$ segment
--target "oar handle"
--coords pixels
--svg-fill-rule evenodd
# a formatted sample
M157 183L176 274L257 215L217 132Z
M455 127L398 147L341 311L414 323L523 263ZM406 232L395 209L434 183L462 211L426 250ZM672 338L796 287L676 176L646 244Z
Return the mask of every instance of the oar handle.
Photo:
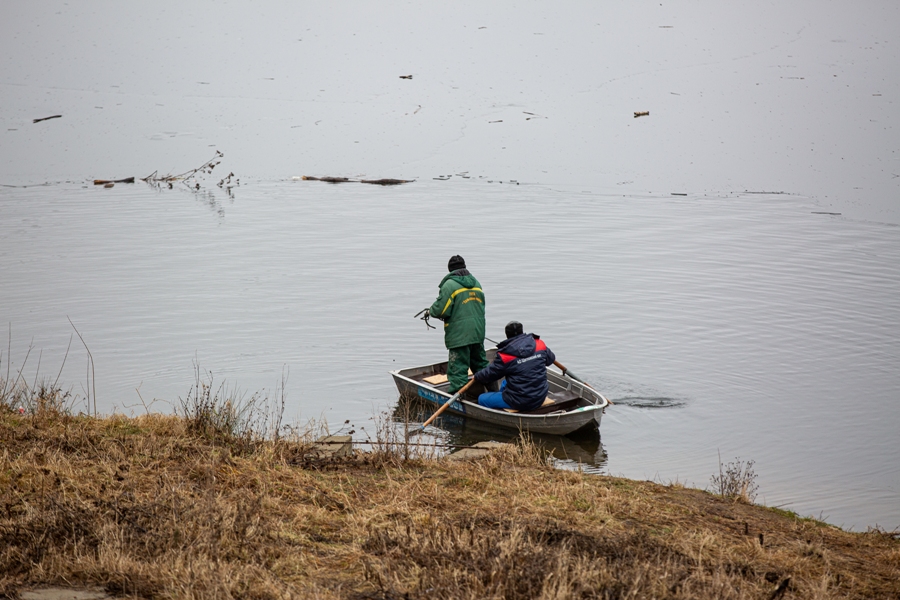
M446 401L420 428L424 430L429 425L449 406L461 396L461 394L468 390L476 381L474 377L469 381Z

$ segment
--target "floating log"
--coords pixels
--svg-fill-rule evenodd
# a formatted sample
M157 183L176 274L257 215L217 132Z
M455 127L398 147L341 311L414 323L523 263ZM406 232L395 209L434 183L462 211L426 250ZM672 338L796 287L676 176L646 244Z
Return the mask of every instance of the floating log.
M634 113L634 117L636 118L644 116L649 116L649 111L635 111Z
M321 177L303 176L301 180L322 181L332 183L338 183L349 182L350 179L343 177Z
M60 118L63 116L61 115L52 115L54 116L50 116L42 118L33 119L33 123L36 123L52 119Z
M387 179L378 179L376 180L362 180L359 182L363 183L381 185L397 185L414 181L414 180Z
M105 185L111 183L135 183L135 177L129 177L123 179L113 180L97 179L93 180L94 185Z
M331 183L357 182L370 184L383 185L397 185L414 181L415 180L410 180L392 179L388 178L384 179L368 180L355 180L344 177L325 177L303 176L300 179L308 181L321 181Z

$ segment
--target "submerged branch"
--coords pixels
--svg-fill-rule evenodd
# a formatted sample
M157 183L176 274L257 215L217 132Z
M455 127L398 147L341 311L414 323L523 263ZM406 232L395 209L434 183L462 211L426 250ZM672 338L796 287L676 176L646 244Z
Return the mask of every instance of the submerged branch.
M174 175L159 176L157 170L140 180L147 182L170 183L178 181L188 181L199 173L204 173L211 174L216 166L221 163L221 159L225 155L220 151L216 149L216 154L212 158L196 168Z

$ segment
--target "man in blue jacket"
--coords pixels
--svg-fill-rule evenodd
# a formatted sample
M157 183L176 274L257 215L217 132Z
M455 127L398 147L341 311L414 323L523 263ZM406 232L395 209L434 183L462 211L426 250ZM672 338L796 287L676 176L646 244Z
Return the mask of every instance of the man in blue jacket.
M505 377L500 392L487 392L480 395L478 401L479 405L497 409L513 409L525 412L536 409L542 405L550 388L547 379L547 367L555 362L555 355L537 335L523 333L523 327L521 323L513 321L506 325L505 331L507 339L498 344L498 352L493 362L487 367L475 373L474 377L479 383L487 384Z

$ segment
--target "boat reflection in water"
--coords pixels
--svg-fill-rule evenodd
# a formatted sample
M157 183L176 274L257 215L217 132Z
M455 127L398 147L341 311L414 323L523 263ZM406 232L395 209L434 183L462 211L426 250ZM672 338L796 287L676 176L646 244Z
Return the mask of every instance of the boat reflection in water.
M604 473L607 463L607 455L601 442L599 430L587 430L576 435L565 436L533 433L527 435L541 451L551 456L554 466L563 469L580 469L586 472L599 474ZM485 441L516 443L520 438L520 434L512 429L497 426L445 412L424 432L414 438L425 443L468 446ZM393 420L407 429L414 430L434 412L434 405L420 401L416 397L405 394L400 397L394 408L392 415Z

